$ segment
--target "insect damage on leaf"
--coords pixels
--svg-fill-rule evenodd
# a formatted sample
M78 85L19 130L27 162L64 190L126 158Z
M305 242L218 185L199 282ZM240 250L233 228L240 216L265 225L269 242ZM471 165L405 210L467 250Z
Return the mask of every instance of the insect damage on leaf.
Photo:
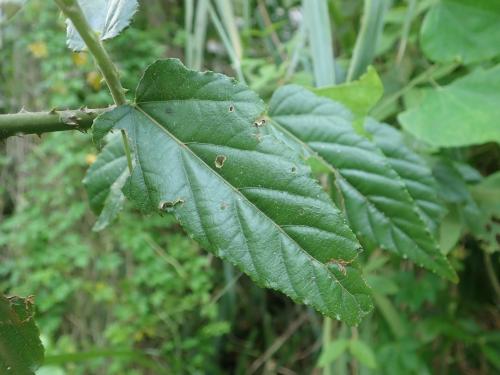
M227 159L228 158L224 155L217 155L216 159L215 160L215 167L219 169L223 167L225 162Z

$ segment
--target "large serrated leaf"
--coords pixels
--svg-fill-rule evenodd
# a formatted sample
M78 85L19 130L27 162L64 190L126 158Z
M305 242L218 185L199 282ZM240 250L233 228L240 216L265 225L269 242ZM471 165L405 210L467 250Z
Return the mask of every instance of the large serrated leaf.
M395 253L452 280L456 280L456 274L440 251L423 220L419 215L415 203L409 194L403 182L379 149L367 139L357 134L352 127L349 113L340 105L328 99L319 97L305 89L295 85L281 87L273 96L270 105L269 114L274 122L284 131L283 135L298 147L303 147L305 156L316 154L333 173L339 196L339 202L343 207L351 225L361 242L370 247L378 246Z
M44 350L39 337L39 331L34 320L34 306L31 298L9 297L0 296L0 374L33 375L35 370L40 366L43 361L44 355Z
M432 174L432 171L422 158L408 147L405 143L401 132L387 124L377 122L376 120L370 118L365 121L365 128L372 136L373 141L386 157L392 167L403 180L408 191L415 201L420 214L433 234L436 236L442 219L446 212L446 209L437 194L437 184Z
M94 32L98 33L101 40L111 39L116 36L124 29L128 26L138 7L138 0L77 0L80 6L90 27ZM81 51L85 49L85 44L69 19L67 22L67 41L68 47L75 51Z
M172 211L190 235L210 251L238 266L259 285L279 290L295 300L312 306L326 315L340 319L350 324L356 324L371 308L370 292L353 263L361 248L342 215L310 175L310 170L294 152L269 133L264 121L259 117L264 109L262 101L245 86L220 74L195 72L187 69L176 59L157 61L148 68L137 90L135 104L122 106L99 117L94 124L94 136L98 140L110 130L123 129L127 132L134 153L135 167L123 190L125 195L145 211Z

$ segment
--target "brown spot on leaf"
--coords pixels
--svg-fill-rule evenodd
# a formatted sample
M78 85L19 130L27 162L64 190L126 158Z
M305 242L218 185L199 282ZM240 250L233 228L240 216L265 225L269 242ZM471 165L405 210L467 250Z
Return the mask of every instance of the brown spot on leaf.
M258 127L256 128L263 127L266 123L266 119L262 118L263 119L259 119L255 121L253 125L255 126L253 127Z
M229 112L234 112L235 108L233 105L230 105L229 108Z
M179 204L183 204L185 201L181 198L177 198L173 201L160 201L158 208L163 211L168 210L174 207Z
M215 160L215 167L220 169L221 168L222 168L224 164L227 159L228 158L224 155L218 155Z

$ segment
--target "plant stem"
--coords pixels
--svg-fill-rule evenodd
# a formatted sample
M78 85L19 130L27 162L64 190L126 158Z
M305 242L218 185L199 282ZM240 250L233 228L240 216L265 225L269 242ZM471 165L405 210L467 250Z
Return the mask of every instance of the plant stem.
M76 0L55 0L56 4L71 22L85 43L89 51L93 56L108 86L114 101L116 105L121 105L126 103L125 91L121 84L117 70L103 46L96 33L92 30L87 21L84 14Z
M93 56L99 69L102 73L116 105L122 105L126 103L125 91L120 82L118 71L97 35L89 25L81 8L76 0L55 0L56 4L71 22L85 43L89 51ZM122 129L121 131L123 143L129 171L132 172L132 162L128 138L126 132Z
M322 350L325 351L328 347L330 344L331 340L332 320L329 318L325 317L323 321L322 338ZM324 375L331 375L331 364L328 364L328 365L324 367L323 374Z
M0 115L0 139L6 138L18 134L39 134L49 132L73 130L85 130L91 127L94 119L99 115L109 110L109 108L101 109L85 109L60 111L52 110L48 112L22 112L14 114L8 114Z
M489 254L485 251L483 251L485 265L486 267L487 274L489 278L494 291L496 295L496 302L500 304L500 283L495 273L495 271L492 263L490 254Z
M386 116L387 109L391 107L391 105L397 101L410 90L416 86L423 83L429 82L429 80L435 80L450 73L460 65L454 62L443 66L436 65L432 65L423 72L414 78L402 88L384 99L375 107L370 115L378 120L383 120Z

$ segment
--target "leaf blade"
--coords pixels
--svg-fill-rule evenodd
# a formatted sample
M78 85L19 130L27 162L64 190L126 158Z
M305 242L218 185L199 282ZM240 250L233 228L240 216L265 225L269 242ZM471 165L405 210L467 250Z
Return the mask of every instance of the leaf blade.
M327 264L332 259L353 263L360 250L360 246L339 212L309 174L309 170L295 154L266 131L265 127L252 125L264 109L262 100L244 86L221 75L209 72L203 74L188 70L177 60L157 61L148 68L137 90L135 105L122 106L100 117L94 126L94 134L98 139L111 129L125 129L134 151L135 167L123 190L125 195L146 211L171 210L190 235L208 250L238 266L261 286L279 290L299 302L309 304L326 315L355 324L371 309L370 293L356 268L349 263L344 273L336 264Z
M335 177L340 203L344 208L350 223L361 242L368 247L379 246L403 257L408 257L416 263L455 281L457 277L454 271L439 250L435 241L417 212L416 207L404 184L382 153L376 146L355 132L350 123L350 116L343 107L327 99L318 97L299 86L289 85L279 89L271 100L269 114L279 127L292 136L290 143L303 148L305 157L316 154L330 168Z

